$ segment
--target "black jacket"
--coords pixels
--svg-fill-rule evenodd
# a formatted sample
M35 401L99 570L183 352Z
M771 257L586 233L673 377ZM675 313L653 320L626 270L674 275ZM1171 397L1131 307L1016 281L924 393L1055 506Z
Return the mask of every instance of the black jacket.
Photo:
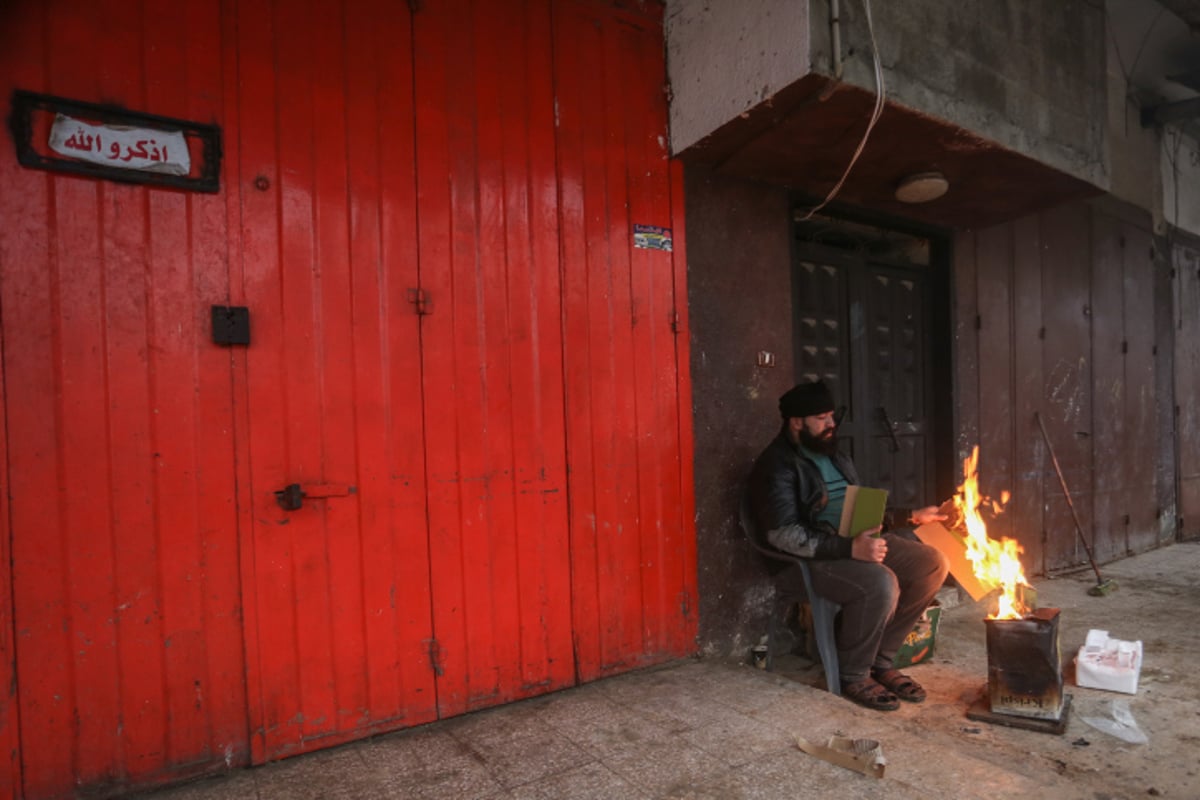
M789 438L786 426L758 458L751 473L747 490L760 544L769 549L782 550L792 555L819 559L850 558L852 540L838 536L835 527L816 518L828 503L828 494L818 468ZM834 463L852 485L860 482L853 463L848 456L838 452L832 456Z

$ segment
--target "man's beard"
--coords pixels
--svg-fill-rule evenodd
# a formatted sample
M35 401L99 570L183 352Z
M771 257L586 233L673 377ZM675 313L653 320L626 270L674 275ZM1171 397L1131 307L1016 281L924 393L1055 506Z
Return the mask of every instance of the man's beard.
M811 451L827 456L831 456L837 451L838 447L836 432L832 433L826 438L814 436L809 433L807 429L802 428L799 432L799 436L800 444Z

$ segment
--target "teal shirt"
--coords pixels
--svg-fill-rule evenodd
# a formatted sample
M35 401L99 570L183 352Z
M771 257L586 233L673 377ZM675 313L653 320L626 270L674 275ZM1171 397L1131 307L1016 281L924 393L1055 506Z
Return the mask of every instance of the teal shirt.
M819 454L801 446L802 453L816 464L825 484L829 500L827 505L818 516L818 521L828 522L835 530L839 529L846 488L848 482L829 456Z

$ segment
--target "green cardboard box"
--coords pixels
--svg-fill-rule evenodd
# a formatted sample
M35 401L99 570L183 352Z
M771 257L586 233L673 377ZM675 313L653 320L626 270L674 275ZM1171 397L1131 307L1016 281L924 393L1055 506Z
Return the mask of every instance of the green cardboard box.
M924 612L897 652L893 662L894 668L899 669L929 660L933 655L941 609L939 603L935 600Z

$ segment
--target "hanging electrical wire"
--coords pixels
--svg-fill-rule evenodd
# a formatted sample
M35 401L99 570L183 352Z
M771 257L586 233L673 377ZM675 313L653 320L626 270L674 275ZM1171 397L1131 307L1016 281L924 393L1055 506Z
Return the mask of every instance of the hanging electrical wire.
M860 156L883 110L885 99L885 91L881 61L874 31L870 0L863 0L872 49L876 87L876 96L874 106L865 131L851 159L841 177L821 203L810 209L800 221L807 220L833 200L842 187Z

